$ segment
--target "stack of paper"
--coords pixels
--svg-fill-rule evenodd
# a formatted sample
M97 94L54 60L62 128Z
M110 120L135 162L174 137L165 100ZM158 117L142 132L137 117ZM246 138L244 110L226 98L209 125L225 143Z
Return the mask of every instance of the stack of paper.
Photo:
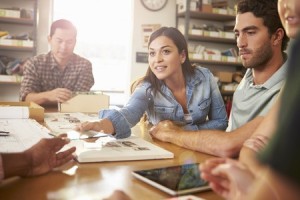
M24 119L29 118L29 108L24 106L0 106L0 119L17 119L15 118Z

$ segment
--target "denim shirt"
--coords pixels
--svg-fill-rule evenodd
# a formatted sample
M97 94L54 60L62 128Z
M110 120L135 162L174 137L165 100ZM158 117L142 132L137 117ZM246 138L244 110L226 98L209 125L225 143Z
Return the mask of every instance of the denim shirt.
M131 133L130 128L137 124L144 113L146 112L149 122L155 125L163 120L169 120L174 121L183 125L185 130L215 129L225 130L228 124L228 122L225 105L216 82L212 74L208 69L196 66L194 75L186 80L187 109L192 119L190 123L185 122L184 115L184 111L181 105L177 102L169 88L165 85L161 86L161 90L164 95L158 92L154 96L153 92L148 89L151 85L147 82L143 82L137 87L126 105L118 111L113 109L100 110L99 117L111 120L115 130L115 138L122 138L129 137Z

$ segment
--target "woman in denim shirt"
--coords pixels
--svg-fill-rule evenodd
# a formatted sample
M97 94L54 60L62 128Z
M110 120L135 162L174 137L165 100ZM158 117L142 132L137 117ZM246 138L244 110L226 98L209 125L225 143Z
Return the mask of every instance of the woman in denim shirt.
M122 109L118 110L109 109L100 111L98 116L102 119L98 122L86 122L79 125L78 129L82 131L89 130L102 131L106 133L114 133L116 138L122 138L129 137L131 133L131 128L137 124L145 112L150 123L155 124L163 120L171 120L183 125L183 128L190 130L209 129L220 129L225 130L228 124L227 116L223 100L217 85L211 72L205 68L192 66L188 56L188 50L186 41L183 35L176 28L166 27L162 27L153 33L150 37L148 45L149 54L148 58L149 66L147 73L140 81L128 102Z

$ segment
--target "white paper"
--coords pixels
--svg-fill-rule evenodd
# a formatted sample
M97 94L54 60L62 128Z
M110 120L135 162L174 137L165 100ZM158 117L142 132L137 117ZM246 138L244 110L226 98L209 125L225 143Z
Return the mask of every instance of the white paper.
M22 106L0 106L0 119L28 119L29 117L29 109L26 105L26 107Z
M49 134L50 131L43 126L39 124L39 123L32 119L0 119L0 130L9 132L9 136L0 136L0 152L2 153L21 152L29 148L35 144L41 139L43 138L47 138L51 137Z
M52 134L57 135L64 133L66 133L71 136L72 136L71 139L74 139L75 131L74 131L77 124L80 123L88 121L98 121L98 115L96 114L73 113L61 113L55 112L57 113L45 113L45 115L44 120L46 125L52 132ZM94 135L97 134L94 132L89 134Z

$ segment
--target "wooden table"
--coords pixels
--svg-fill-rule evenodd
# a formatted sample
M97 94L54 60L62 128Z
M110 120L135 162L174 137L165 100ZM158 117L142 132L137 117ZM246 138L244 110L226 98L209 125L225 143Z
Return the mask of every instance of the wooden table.
M130 172L137 170L160 167L178 165L186 163L202 162L213 156L188 150L169 143L160 142L151 138L148 133L148 128L146 124L141 124L133 128L133 133L142 137L149 141L174 153L175 157L171 159L136 161L114 162L90 163L79 164L77 161L72 161L56 170L47 174L36 177L24 178L15 177L4 181L0 184L0 199L10 200L11 199L28 199L32 200L55 199L90 200L101 199L110 195L114 190L119 189L124 191L134 200L159 200L172 197L171 196L133 177ZM208 200L217 200L222 198L217 196L212 190L193 194Z

